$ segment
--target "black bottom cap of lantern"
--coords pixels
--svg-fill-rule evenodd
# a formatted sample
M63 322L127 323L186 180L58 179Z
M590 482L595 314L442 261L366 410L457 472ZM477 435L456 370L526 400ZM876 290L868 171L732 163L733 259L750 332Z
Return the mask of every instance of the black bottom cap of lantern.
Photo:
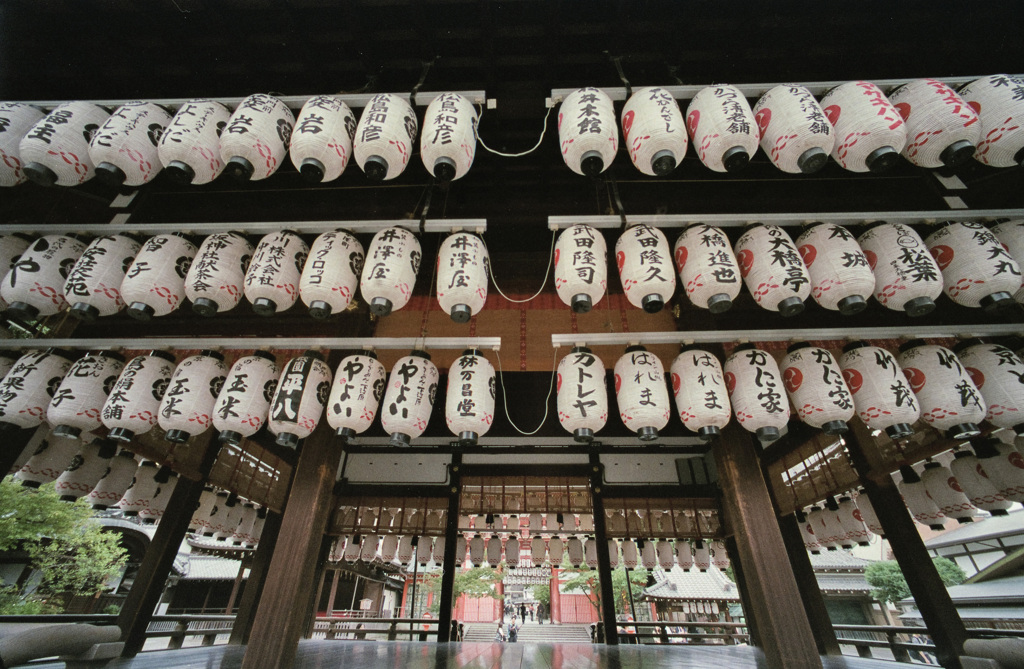
M91 323L95 321L99 316L99 310L94 306L81 302L77 302L70 308L69 313L80 320Z
M132 440L135 435L134 431L124 428L113 428L108 433L107 437L114 440L128 442Z
M469 306L464 304L458 304L453 306L450 312L451 320L457 323L466 323L472 318L472 312Z
M126 174L120 167L108 162L103 162L95 167L95 173L97 180L109 186L118 187L123 184L126 179Z
M802 313L805 309L805 304L801 298L794 296L782 300L778 305L778 312L784 317L791 317Z
M885 432L890 438L894 440L908 437L914 433L914 431L911 425L906 423L898 423L893 425L892 425L885 428Z
M981 298L980 305L985 312L990 313L994 313L1011 306L1015 305L1016 303L1011 294L1004 291L1000 291Z
M848 432L849 428L846 422L842 420L835 420L826 422L821 426L825 434L832 435L838 435Z
M994 516L1004 516L1008 515L1008 511L1005 509L988 509L987 512Z
M660 312L664 307L664 301L661 295L657 294L651 294L642 298L641 302L641 306L644 311L652 314Z
M187 442L191 435L187 432L183 430L173 429L175 430L168 430L165 434L165 440L174 443L183 443Z
M389 443L390 446L402 447L403 446L409 446L411 442L411 438L407 435L403 433L398 433L396 432L391 435Z
M773 442L777 440L782 436L778 428L771 426L766 426L757 429L755 434L758 439L763 442Z
M61 495L59 498L60 501L65 502L73 502L75 501L79 498L73 495Z
M369 307L371 314L378 316L387 316L392 312L393 306L392 302L388 299L383 297L376 297L371 300Z
M333 309L331 305L325 301L315 300L309 304L309 312L310 316L318 320L326 320L332 315Z
M736 172L746 167L750 160L750 156L746 149L740 146L735 146L724 152L722 156L722 162L726 172Z
M325 173L325 167L322 162L314 158L306 158L300 163L299 171L303 178L310 183L322 183Z
M946 167L955 167L961 165L972 157L976 150L974 145L969 140L960 140L948 146L941 152L940 159Z
M941 531L945 529L944 524L938 523L934 524L928 525L929 528L935 531Z
M447 157L439 157L435 162L433 172L435 179L440 183L448 183L453 181L457 172L455 162L451 159Z
M142 521L144 525L152 525L156 523L156 519L150 518L146 518Z
M217 437L218 441L232 445L238 445L243 438L242 434L238 432L229 430L222 430Z
M659 435L657 428L650 426L646 426L637 430L637 436L642 441L653 441L657 439Z
M593 441L594 437L594 430L587 428L578 428L573 433L574 440L581 443L589 443Z
M41 482L37 481L27 480L22 480L21 483L23 487L36 489L35 488L40 488Z
M707 442L712 440L720 435L720 429L716 426L707 426L698 429L697 434L701 440Z
M867 301L863 296L857 295L853 295L839 300L838 309L841 314L847 316L857 314L865 310L867 306Z
M1024 423L1020 423L1015 425L1014 425L1012 429L1016 437L1017 436L1024 436Z
M105 510L109 508L109 505L103 504L95 504L91 505L91 510Z
M300 440L298 436L294 434L281 432L276 438L275 443L283 447L294 449L296 449Z
M651 168L655 176L665 176L671 173L677 166L677 161L673 153L668 150L663 150L658 152L652 157L651 164Z
M342 439L343 443L348 445L351 441L357 434L355 430L347 427L346 427L336 429L336 436Z
M814 147L805 151L797 160L797 165L803 175L818 172L826 165L828 159L828 155L821 147Z
M899 153L891 146L884 146L875 150L868 155L865 160L865 164L871 173L881 173L893 168L899 159Z
M387 161L383 158L375 155L371 155L367 159L362 167L368 180L374 182L381 182L386 178L389 168Z
M722 293L711 296L708 300L707 307L710 312L714 314L719 314L730 310L733 304L732 300L728 294Z
M53 186L57 183L58 178L55 172L45 165L35 162L29 162L22 169L28 179L37 184L48 187Z
M256 298L252 303L252 309L255 314L262 316L271 316L275 314L277 310L276 302L264 297Z
M239 156L234 156L226 163L224 171L230 178L240 182L246 182L250 180L255 171L252 163L243 157Z
M962 423L954 426L948 429L946 433L947 438L954 439L966 439L978 436L981 432L977 425L972 423Z
M580 163L580 171L586 176L594 178L598 177L605 169L604 161L599 152L595 151L588 151L583 154Z
M581 293L573 296L570 301L570 305L574 313L588 313L592 308L593 304L589 295Z
M164 169L168 176L175 182L183 184L191 184L195 177L195 172L193 168L187 164L181 161L171 161Z
M81 429L70 425L58 425L53 428L52 435L56 437L78 439L81 433Z
M135 319L142 321L150 321L155 314L154 308L142 302L133 302L126 310L127 315Z
M211 317L218 313L219 305L214 300L207 298L197 298L193 303L192 310L200 316Z
M919 317L931 313L936 307L935 302L929 297L924 296L912 299L906 302L903 307L907 315L913 317Z
M470 431L463 431L459 433L459 442L461 446L475 446L478 442L479 437L478 433Z
M121 512L123 513L122 514L127 517L137 517L138 515L138 511L125 510Z
M7 312L23 320L31 320L36 318L39 314L39 309L27 303L18 301L8 305Z
M954 520L961 524L971 523L974 522L974 518L970 516L965 516L961 517L954 517Z
M1019 165L1024 166L1024 147L1017 151L1014 156L1014 161Z

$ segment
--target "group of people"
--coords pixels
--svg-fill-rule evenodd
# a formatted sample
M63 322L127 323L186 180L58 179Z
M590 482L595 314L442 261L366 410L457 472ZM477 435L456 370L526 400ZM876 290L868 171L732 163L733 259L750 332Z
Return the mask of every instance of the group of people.
M543 602L539 602L536 606L523 603L517 604L505 603L502 621L498 623L494 641L499 642L507 641L513 643L517 641L519 630L529 617L530 622L536 619L541 625L547 613L547 608ZM504 622L505 618L509 618L507 632Z

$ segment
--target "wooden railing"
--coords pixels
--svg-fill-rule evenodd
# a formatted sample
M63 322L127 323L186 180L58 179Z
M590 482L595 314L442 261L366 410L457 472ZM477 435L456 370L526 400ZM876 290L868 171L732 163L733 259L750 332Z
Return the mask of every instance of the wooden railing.
M338 639L365 639L369 636L376 639L398 640L396 639L428 641L448 640L448 631L438 640L439 632L436 618L383 618L339 617L315 617L313 638Z
M750 642L746 624L735 622L693 622L659 621L651 622L643 621L641 622L620 622L618 637L620 644L639 643L643 644L666 643L716 644L733 645ZM678 632L669 631L678 628L686 631Z
M920 627L862 625L832 625L840 645L853 645L860 657L872 658L872 648L888 648L895 660L905 662L921 658L913 654L922 653L934 654L934 646L927 628ZM967 634L973 638L1024 637L1024 630L1011 630L980 628L967 628Z

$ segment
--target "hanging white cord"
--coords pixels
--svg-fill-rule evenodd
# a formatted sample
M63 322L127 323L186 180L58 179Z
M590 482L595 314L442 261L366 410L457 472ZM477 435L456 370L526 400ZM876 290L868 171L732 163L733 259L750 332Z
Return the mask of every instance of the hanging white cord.
M552 265L557 230L552 230L551 246L549 250L549 260L542 284L536 293L530 297L522 300L518 300L510 298L501 290L496 281L493 271L493 263L488 261L487 266L488 273L491 280L499 294L506 300L513 303L524 303L532 301L542 293L546 285ZM488 256L490 255L488 248Z
M479 119L482 118L483 110L483 106L478 106L479 108L477 127L474 128L474 133L479 144L487 151L503 157L519 157L527 155L539 148L545 136L547 127L548 120L552 107L548 108L544 118L542 132L537 142L533 147L526 151L518 153L505 153L490 148L484 142L478 131Z
M553 360L551 380L549 384L549 389L544 404L545 408L542 420L534 430L527 432L521 429L513 422L509 413L507 402L508 394L505 389L502 365L499 349L493 350L498 361L498 369L504 407L506 417L514 429L521 434L525 436L531 436L537 433L545 423L547 419L549 411L550 398L555 385L554 382L557 370L556 364L558 351L558 347L555 348Z

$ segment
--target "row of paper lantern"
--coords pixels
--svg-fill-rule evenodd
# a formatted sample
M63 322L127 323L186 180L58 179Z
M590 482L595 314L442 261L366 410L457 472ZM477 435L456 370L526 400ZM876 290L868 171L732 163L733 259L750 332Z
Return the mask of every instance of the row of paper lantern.
M813 173L823 168L830 156L844 169L854 172L880 172L892 167L901 155L914 165L928 168L953 167L973 157L983 164L999 167L1014 167L1024 162L1024 101L1018 93L1024 78L998 74L973 80L956 91L937 79L914 80L898 87L887 95L876 85L867 81L851 81L829 90L819 102L805 86L786 84L769 89L752 108L736 86L724 84L703 88L691 100L685 116L670 92L662 88L645 88L635 92L623 106L621 122L625 147L636 169L651 176L667 176L682 162L691 141L702 164L717 172L733 172L745 166L760 147L775 166L786 173ZM565 162L575 173L596 176L611 166L619 146L618 126L611 98L598 88L583 88L566 96L558 112L559 145Z
M234 112L216 101L201 98L188 101L173 115L159 105L143 101L127 102L111 114L98 105L82 101L64 103L46 114L32 105L10 102L0 104L0 186L13 186L30 179L43 185L75 186L97 176L113 185L141 186L164 170L183 183L206 184L224 172L241 181L261 180L275 173L284 163L287 153L296 169L312 183L338 179L352 156L371 182L396 178L406 169L414 149L419 126L416 113L405 99L395 94L379 94L370 99L359 121L340 96L322 95L307 100L297 118L282 100L266 94L254 94L243 100ZM428 172L443 183L463 177L471 167L475 153L477 114L470 100L453 92L438 95L426 109L419 153Z
M239 499L237 494L220 491L207 487L201 494L199 503L190 520L189 531L205 537L212 537L215 541L229 543L239 546L253 547L258 544L265 523L267 509L252 502Z

